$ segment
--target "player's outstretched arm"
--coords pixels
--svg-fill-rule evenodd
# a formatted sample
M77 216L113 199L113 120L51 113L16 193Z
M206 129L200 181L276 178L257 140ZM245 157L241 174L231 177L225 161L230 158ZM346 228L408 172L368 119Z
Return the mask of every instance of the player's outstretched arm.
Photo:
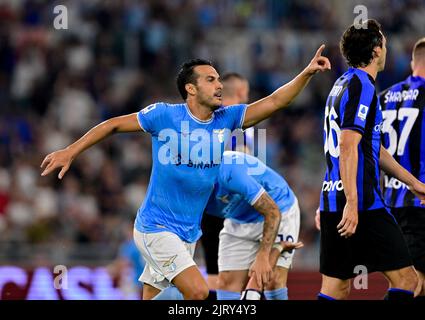
M264 216L263 234L261 244L256 256L256 258L249 270L249 276L253 275L256 279L258 286L261 286L270 281L272 273L272 268L269 262L269 256L273 245L276 238L281 218L281 214L277 205L271 197L265 192L260 197L253 205L256 210Z
M101 123L94 127L78 140L64 149L56 151L47 155L42 162L40 167L45 170L40 174L44 176L50 173L56 169L61 168L57 178L61 179L68 170L73 160L82 152L111 134L119 132L133 132L142 130L137 119L137 113L112 118Z
M380 154L380 158L379 163L382 170L388 174L396 178L406 184L413 193L421 200L421 204L425 205L425 184L420 181L416 178L396 161L385 148L381 144Z
M325 71L330 69L331 65L328 59L320 55L326 46L322 44L307 67L291 81L278 89L270 95L249 105L247 109L243 125L243 128L250 127L271 116L272 113L290 104L308 83L312 76L319 71Z

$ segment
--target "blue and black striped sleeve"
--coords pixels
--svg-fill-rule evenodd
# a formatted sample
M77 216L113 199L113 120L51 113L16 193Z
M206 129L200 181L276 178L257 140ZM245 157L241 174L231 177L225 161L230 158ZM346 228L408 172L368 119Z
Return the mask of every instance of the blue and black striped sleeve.
M357 131L363 135L366 123L366 121L373 99L375 95L375 87L369 82L362 82L359 77L353 75L353 77L348 85L347 91L348 97L346 100L346 102L341 111L342 117L341 129L348 129Z

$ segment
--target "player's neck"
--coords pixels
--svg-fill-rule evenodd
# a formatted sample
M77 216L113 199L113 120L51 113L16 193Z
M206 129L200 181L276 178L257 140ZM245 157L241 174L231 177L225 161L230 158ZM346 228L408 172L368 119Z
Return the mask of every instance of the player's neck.
M191 114L197 119L203 121L207 121L211 119L213 115L214 110L208 107L188 100L187 103L188 108Z
M378 66L372 63L365 67L358 67L357 69L367 72L375 81L377 76L378 70Z
M418 67L420 68L415 68L413 71L412 75L415 77L420 77L425 78L425 67Z
M235 105L240 103L238 97L227 97L229 98L224 97L223 100L223 105L226 106Z

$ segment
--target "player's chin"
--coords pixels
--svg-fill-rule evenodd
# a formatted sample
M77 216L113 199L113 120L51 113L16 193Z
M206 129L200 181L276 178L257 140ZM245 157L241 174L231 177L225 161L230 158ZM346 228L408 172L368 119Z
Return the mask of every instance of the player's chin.
M216 110L222 106L222 99L215 98L211 104L211 108L214 110Z

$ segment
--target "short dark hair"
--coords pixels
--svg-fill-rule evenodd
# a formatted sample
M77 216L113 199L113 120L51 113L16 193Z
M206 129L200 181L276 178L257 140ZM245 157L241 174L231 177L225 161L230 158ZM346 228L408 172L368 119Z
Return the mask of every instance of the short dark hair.
M201 59L193 59L183 63L176 79L177 85L177 87L181 96L182 96L183 100L187 100L187 92L184 86L188 83L196 84L197 78L197 74L193 71L196 66L204 65L208 65L213 66L211 62L207 60Z
M413 50L413 58L416 60L422 58L420 59L425 59L425 37L420 39L415 43Z
M225 74L221 77L221 81L223 85L222 94L223 97L233 97L236 93L235 81L240 81L245 82L243 81L248 81L247 79L238 73L234 72L230 72Z
M247 79L240 74L236 72L230 72L225 74L221 77L221 81L224 82L232 79L245 80Z
M340 49L342 54L345 58L348 65L354 67L365 67L370 64L374 57L374 47L382 47L383 43L383 37L380 24L375 19L370 19L365 21L364 21L362 25L351 25L344 33L340 42Z

